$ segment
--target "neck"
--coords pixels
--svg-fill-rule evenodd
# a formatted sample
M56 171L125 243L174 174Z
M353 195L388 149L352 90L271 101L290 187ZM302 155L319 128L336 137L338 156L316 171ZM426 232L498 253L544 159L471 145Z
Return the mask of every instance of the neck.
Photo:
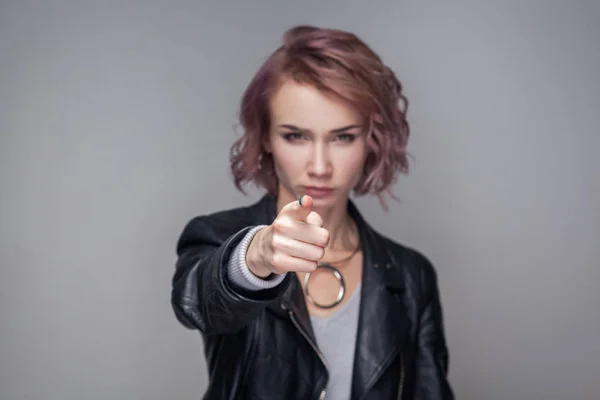
M329 231L330 235L330 241L327 249L334 251L348 251L353 250L358 243L358 234L356 230L354 222L348 213L347 206L348 199L346 197L345 201L341 201L330 207L323 208L313 207L313 211L319 214L323 220L323 227ZM277 201L277 208L278 212L287 204L295 200L292 196L280 190L280 194Z

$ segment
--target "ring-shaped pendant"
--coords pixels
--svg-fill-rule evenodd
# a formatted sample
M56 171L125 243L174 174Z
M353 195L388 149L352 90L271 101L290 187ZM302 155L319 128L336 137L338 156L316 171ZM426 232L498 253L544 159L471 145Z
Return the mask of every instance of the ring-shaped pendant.
M310 272L306 273L304 280L304 291L305 295L310 302L314 305L320 308L325 309L330 309L336 306L341 302L344 297L345 293L345 282L342 275L337 268L325 263L318 265L318 268L323 268L331 270L333 274L337 279L339 281L340 287L336 300L333 303L324 305L317 302L312 298L309 292L308 285L311 274Z

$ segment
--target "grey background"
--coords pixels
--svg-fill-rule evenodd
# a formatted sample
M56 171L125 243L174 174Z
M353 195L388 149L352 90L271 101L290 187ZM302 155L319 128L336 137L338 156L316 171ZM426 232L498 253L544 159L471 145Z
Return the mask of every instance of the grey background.
M255 202L261 192L253 191L247 198L236 192L229 179L227 150L235 137L236 110L241 93L259 64L278 44L283 31L297 22L351 29L367 41L401 77L410 101L412 172L393 189L402 201L385 214L373 197L357 202L376 229L426 253L438 267L451 357L451 381L460 399L600 399L600 297L597 288L600 277L600 162L596 157L600 144L600 1L548 1L366 2L360 1L158 2L6 1L0 2L0 398L4 400L51 399L199 399L207 381L200 337L177 324L169 304L175 241L185 223L195 215Z

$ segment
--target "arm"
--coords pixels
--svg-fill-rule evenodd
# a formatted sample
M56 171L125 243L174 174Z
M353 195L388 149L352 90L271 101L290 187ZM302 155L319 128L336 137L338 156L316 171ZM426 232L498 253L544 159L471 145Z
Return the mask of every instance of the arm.
M231 225L235 221L219 221L215 217L206 216L196 218L189 222L178 240L176 269L172 282L171 303L177 319L187 328L196 329L206 334L233 333L245 326L262 311L266 304L274 300L286 290L291 280L292 275L288 274L281 283L272 288L257 290L249 290L232 286L227 276L227 269L232 253L252 227L245 227L232 232L223 228Z
M415 399L454 400L454 395L447 378L449 361L449 356L444 333L443 318L436 273L432 265L427 262L423 279L425 302L420 314L419 323L416 375Z

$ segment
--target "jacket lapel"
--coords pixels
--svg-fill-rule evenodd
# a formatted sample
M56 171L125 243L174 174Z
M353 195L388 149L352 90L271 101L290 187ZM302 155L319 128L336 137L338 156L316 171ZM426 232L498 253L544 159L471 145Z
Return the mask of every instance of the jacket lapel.
M283 296L284 298L284 302L293 313L301 329L308 335L312 342L312 343L316 345L316 337L313 330L301 285L297 278L294 277L290 286Z
M393 255L384 246L385 239L368 226L351 202L350 210L359 228L363 250L363 271L358 328L355 350L355 355L352 385L352 399L360 399L378 379L398 354L402 346L409 325L409 321L403 300L404 282L396 261Z

